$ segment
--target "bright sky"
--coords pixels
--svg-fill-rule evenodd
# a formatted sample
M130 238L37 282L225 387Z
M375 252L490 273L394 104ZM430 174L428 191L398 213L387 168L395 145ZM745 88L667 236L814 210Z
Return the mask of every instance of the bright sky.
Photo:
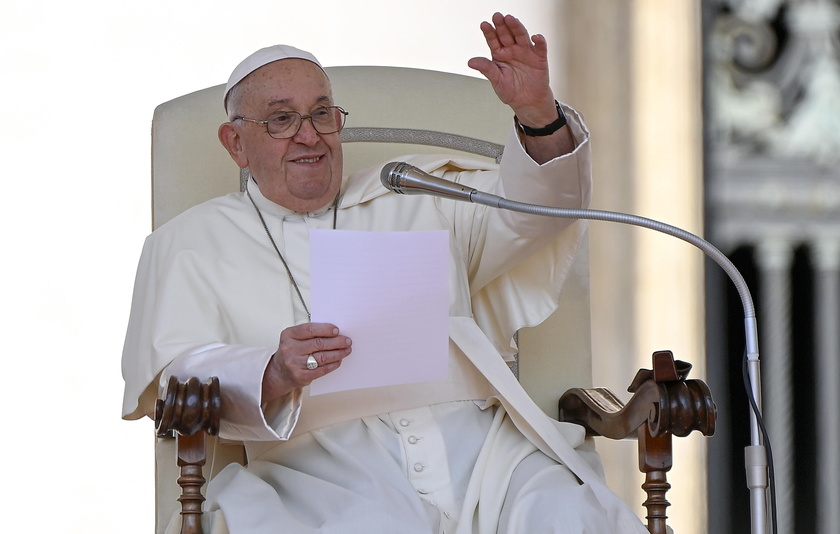
M120 419L122 388L120 357L135 269L144 237L150 231L150 121L156 104L207 86L223 83L238 61L257 48L283 41L313 51L325 65L381 64L427 68L469 74L466 59L487 53L478 25L496 10L517 14L532 33L544 33L552 44L551 19L542 13L553 8L546 0L303 1L176 2L155 0L142 2L30 0L26 1L5 2L0 27L0 103L0 168L11 198L0 212L3 251L2 304L4 359L0 397L4 411L4 484L14 497L4 505L4 532L150 533L153 525L153 423L149 420L127 422Z

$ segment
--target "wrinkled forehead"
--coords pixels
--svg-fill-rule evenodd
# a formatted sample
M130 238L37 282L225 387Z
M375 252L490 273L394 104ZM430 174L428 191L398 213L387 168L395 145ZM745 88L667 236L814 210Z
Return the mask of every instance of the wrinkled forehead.
M331 84L325 73L317 66L305 60L293 59L286 59L265 65L251 73L236 85L231 92L228 108L236 108L240 112L266 112L278 107L297 108L307 108L317 105L330 105L332 101Z
M323 72L323 70L320 63L314 55L306 51L287 45L280 44L268 47L258 50L247 57L233 70L225 87L223 95L223 101L226 111L228 107L228 96L232 89L255 72L268 65L288 59L294 59L306 61L316 66Z

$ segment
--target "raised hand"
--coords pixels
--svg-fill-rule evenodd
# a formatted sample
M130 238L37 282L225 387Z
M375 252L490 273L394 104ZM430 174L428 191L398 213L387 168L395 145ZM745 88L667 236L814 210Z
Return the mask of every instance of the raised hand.
M523 24L514 16L495 13L492 18L492 23L484 21L480 26L490 50L491 58L476 57L469 60L469 67L479 71L489 80L500 100L511 107L522 123L538 127L550 123L557 118L557 114L553 94L549 85L549 75L546 39L541 35L530 36Z

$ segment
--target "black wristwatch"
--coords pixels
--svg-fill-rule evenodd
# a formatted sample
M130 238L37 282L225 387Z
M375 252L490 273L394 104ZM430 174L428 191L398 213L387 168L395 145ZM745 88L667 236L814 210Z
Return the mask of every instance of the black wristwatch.
M559 103L555 100L556 107L558 114L558 118L553 122L545 127L537 128L527 126L521 123L517 117L515 117L515 123L523 134L527 136L547 136L552 134L567 124L567 119Z

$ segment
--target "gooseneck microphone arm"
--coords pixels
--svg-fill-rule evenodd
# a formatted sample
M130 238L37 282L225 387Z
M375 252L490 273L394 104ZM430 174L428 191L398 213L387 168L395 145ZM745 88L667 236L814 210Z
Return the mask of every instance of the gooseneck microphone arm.
M390 190L400 194L424 194L459 200L522 213L557 218L593 220L612 222L642 227L673 236L697 247L722 268L736 287L743 307L746 345L746 363L749 373L753 407L750 413L750 445L745 450L747 479L750 496L752 534L767 534L767 508L766 491L769 485L767 454L759 422L761 412L759 351L755 307L748 287L742 275L727 256L709 242L685 230L653 219L622 213L588 209L572 209L537 205L510 200L434 176L406 163L393 162L384 166L380 176L382 184Z

